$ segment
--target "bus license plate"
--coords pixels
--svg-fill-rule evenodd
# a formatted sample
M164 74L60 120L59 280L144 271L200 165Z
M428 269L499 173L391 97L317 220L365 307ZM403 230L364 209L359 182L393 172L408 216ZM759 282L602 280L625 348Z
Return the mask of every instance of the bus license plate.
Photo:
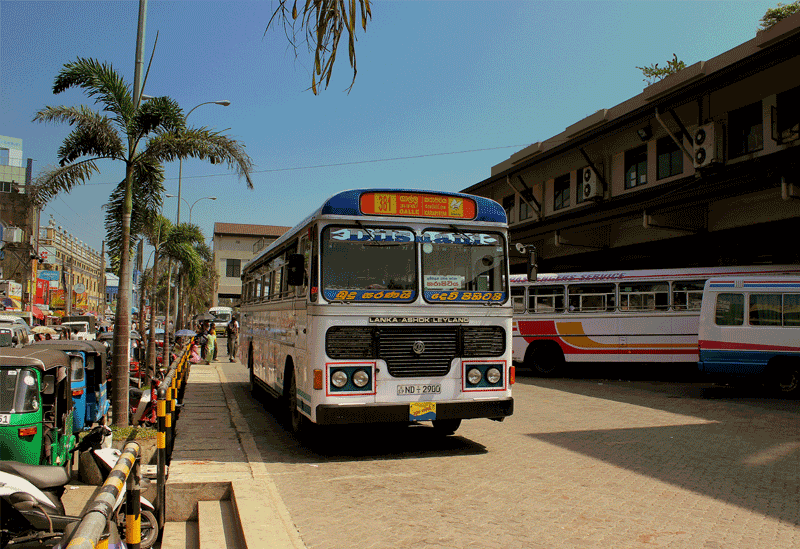
M4 424L6 425L10 424L10 415L2 414L0 414L0 424Z
M414 395L437 394L441 393L441 384L426 384L424 385L397 385L397 395Z

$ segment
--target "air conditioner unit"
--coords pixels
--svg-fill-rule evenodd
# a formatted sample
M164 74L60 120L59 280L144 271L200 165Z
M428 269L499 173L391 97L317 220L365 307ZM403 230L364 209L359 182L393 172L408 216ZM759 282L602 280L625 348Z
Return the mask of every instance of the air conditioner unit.
M713 122L698 127L694 132L693 137L694 141L693 152L694 153L693 164L696 169L701 168L705 168L723 161L723 129L721 123L717 122Z
M8 243L21 243L23 238L23 229L16 227L7 227L3 232L3 240Z
M582 171L582 180L579 187L584 200L599 200L603 198L603 186L595 170L590 167L585 167Z

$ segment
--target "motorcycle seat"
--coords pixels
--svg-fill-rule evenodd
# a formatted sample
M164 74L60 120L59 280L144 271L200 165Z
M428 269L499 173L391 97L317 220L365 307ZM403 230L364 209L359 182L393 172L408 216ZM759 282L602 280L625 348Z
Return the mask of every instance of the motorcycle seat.
M65 486L70 480L70 476L67 468L63 467L44 465L34 465L26 464L14 461L0 461L0 471L19 476L29 481L36 487L40 489L45 489Z

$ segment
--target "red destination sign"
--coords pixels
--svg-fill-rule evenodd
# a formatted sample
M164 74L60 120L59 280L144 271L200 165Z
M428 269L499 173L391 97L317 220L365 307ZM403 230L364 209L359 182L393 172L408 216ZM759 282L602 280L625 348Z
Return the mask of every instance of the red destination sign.
M476 215L476 204L474 200L468 198L448 196L424 193L396 193L392 192L382 193L370 192L362 195L360 199L360 206L362 213L372 215L443 218L460 219L474 219Z

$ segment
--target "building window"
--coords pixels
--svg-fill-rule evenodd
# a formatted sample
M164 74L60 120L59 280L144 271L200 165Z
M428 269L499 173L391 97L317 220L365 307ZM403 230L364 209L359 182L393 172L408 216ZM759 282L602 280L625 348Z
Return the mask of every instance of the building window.
M657 140L657 179L662 179L682 174L683 172L683 153L681 149L671 137L665 137Z
M554 184L554 210L562 209L570 206L570 174L565 174L555 179Z
M0 181L0 192L6 193L10 193L12 185L11 182Z
M763 129L762 106L760 101L738 109L729 113L729 136L730 148L729 153L731 157L737 157L763 149Z
M508 223L511 223L515 221L513 218L513 214L515 202L515 195L511 195L504 197L502 203L503 207L506 212Z
M520 205L519 209L520 213L520 221L522 221L531 218L533 214L533 211L530 205L525 200L521 199L520 201Z
M778 94L776 98L777 122L777 134L780 143L794 140L800 138L800 87L796 87L792 89Z
M630 189L647 183L647 146L644 145L625 152L625 176L624 189Z
M241 259L226 259L226 277L238 278L241 274Z
M6 166L10 165L10 160L9 149L5 148L0 148L0 165L6 165Z

